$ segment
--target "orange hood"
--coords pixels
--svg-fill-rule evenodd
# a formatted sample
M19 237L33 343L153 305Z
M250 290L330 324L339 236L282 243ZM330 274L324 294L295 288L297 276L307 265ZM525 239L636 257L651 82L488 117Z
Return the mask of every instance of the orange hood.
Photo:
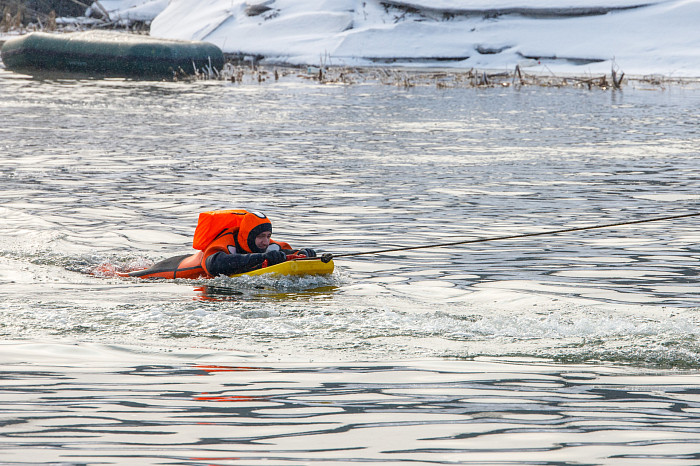
M255 241L256 237L260 234L267 231L272 232L272 226L270 221L264 214L257 212L248 212L243 216L236 239L239 246L248 253L259 253L264 251L256 246Z

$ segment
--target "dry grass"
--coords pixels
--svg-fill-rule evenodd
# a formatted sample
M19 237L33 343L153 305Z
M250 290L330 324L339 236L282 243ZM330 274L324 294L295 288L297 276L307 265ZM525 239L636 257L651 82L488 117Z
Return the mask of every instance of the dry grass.
M305 81L324 84L346 85L375 84L387 85L405 88L432 86L439 89L474 88L515 88L531 86L563 88L562 87L607 90L621 89L628 86L662 89L672 86L696 86L700 84L700 78L673 78L658 76L642 76L630 77L613 69L610 74L583 76L564 75L558 76L553 73L527 73L518 67L509 71L493 71L470 69L466 70L448 69L413 69L370 67L364 68L360 67L274 66L263 66L250 63L244 64L239 60L227 62L223 70L217 72L215 79L225 80L241 84L258 84L288 80Z

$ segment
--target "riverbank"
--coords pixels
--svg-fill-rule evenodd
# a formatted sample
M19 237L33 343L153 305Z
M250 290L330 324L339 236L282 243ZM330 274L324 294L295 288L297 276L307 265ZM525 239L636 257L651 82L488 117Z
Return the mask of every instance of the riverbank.
M174 80L197 80L208 79L223 80L243 84L274 82L288 80L307 81L325 84L342 84L347 85L368 84L391 85L405 88L433 86L439 89L458 88L518 87L529 86L554 87L568 87L607 90L621 89L627 86L662 89L672 86L700 86L700 77L673 77L657 74L629 76L614 64L609 73L598 73L590 72L584 75L573 73L556 73L549 69L546 60L532 60L525 66L518 65L506 70L445 67L418 67L400 63L385 65L357 67L325 65L293 65L281 62L277 63L263 56L253 56L238 54L225 54L225 66L212 74L188 75L175 75ZM0 48L8 38L35 31L28 29L0 35ZM131 31L121 28L123 34L148 34L143 31ZM59 29L56 33L77 31L74 27Z
M473 88L501 88L533 86L559 88L563 87L606 90L620 90L628 86L662 90L671 87L700 87L700 78L672 78L658 75L640 76L627 76L623 73L591 74L586 76L568 75L558 75L552 72L528 71L518 68L503 71L468 69L464 70L452 69L416 69L396 67L379 67L373 68L351 67L329 67L278 65L243 65L229 57L222 70L215 70L214 74L178 75L173 77L173 81L217 80L243 84L260 84L283 81L310 82L333 85L361 85L365 84L386 85L407 88L432 86L438 89Z
M466 88L520 87L527 86L554 87L568 87L607 90L622 89L627 86L647 88L662 89L672 86L695 87L700 86L700 78L675 78L659 75L637 76L628 76L622 71L611 70L609 74L591 73L587 75L559 74L549 71L544 65L533 69L523 69L518 66L509 70L490 70L443 68L376 67L304 66L291 66L283 64L258 65L251 61L244 65L240 58L228 55L224 69L215 78L243 84L274 82L288 80L300 80L328 84L343 84L347 85L370 84L391 85L405 88L433 86L439 89Z
M162 38L211 42L233 57L250 57L262 64L340 69L336 79L348 80L348 73L342 68L395 69L403 71L444 69L458 72L470 86L488 86L492 80L500 81L498 74L508 71L510 81L525 84L535 75L537 84L615 88L625 84L623 74L654 82L700 78L700 59L697 28L692 19L698 16L700 4L681 0L641 2L634 0L606 0L594 7L586 0L519 2L515 0L464 3L456 0L442 0L437 3L423 0L395 1L371 0L357 4L352 1L320 5L311 1L288 2L280 0L265 2L214 0L205 6L190 0L172 3L165 0L110 0L93 5L76 18L47 11L21 22L22 13L10 11L0 31L115 29Z

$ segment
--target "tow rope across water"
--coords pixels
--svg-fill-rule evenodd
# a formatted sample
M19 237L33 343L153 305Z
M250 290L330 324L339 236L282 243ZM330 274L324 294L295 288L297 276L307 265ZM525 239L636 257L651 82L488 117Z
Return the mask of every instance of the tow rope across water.
M539 236L553 235L572 232L616 227L621 226L648 223L700 216L700 212L686 214L637 220L613 223L571 228L513 235L465 240L444 243L419 246L393 248L353 253L339 254L333 254L327 253L322 255L321 258L325 263L336 258L404 251L441 247L497 241L525 238Z

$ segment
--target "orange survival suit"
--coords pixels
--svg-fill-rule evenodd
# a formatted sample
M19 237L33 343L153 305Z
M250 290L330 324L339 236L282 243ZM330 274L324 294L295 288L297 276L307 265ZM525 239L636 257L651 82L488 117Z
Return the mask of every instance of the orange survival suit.
M287 254L303 254L309 257L316 257L315 252L311 249L303 249L295 252L288 243L271 240L269 246L265 251L258 248L254 240L261 233L273 230L270 220L262 213L243 210L222 210L201 213L198 222L193 241L193 247L200 251L191 255L182 255L163 260L144 270L129 272L127 276L145 278L166 278L170 279L181 278L191 279L202 278L210 278L220 275L229 275L248 272L262 267L266 260L268 265L272 265L285 261Z

